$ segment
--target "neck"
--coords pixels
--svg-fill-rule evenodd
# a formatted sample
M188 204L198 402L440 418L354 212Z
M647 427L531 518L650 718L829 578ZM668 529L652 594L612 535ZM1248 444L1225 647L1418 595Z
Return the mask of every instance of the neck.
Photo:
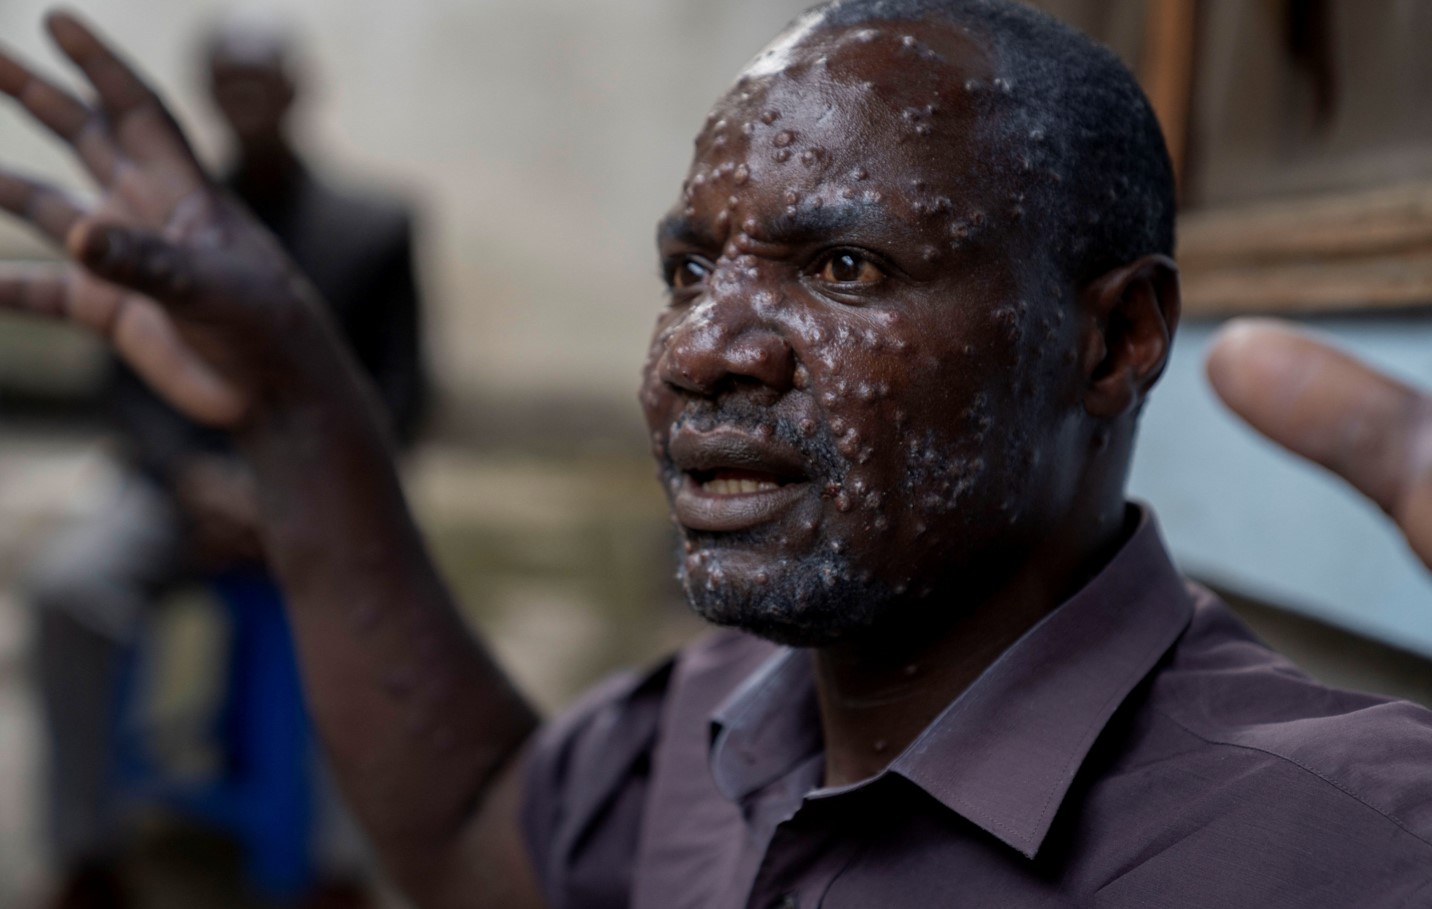
M1106 517L1084 522L1081 533L1055 536L1081 541L1073 547L1044 547L1022 559L1005 578L974 603L962 602L956 594L912 604L924 619L900 622L898 628L819 650L815 655L816 684L826 753L825 785L838 786L858 782L880 772L1016 640L1088 581L1112 557L1125 538L1122 500L1118 508L1106 511Z
M300 167L299 159L290 145L282 135L275 136L249 142L240 147L234 177L235 184L241 195L248 191L262 193L280 186Z

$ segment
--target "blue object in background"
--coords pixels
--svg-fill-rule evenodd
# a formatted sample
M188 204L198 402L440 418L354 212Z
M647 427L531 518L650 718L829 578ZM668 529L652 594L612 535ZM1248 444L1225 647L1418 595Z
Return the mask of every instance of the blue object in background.
M246 871L259 896L278 902L292 901L309 889L313 874L310 846L314 808L311 774L311 736L291 637L280 591L266 573L248 572L222 575L210 582L213 591L226 610L230 624L227 687L215 730L224 754L223 770L214 778L195 781L170 779L150 758L143 724L135 721L140 697L138 653L120 687L116 764L118 794L122 799L156 801L192 818L215 825L233 835L243 847Z
M1153 504L1169 544L1186 574L1432 658L1432 580L1388 518L1338 478L1283 451L1254 433L1216 399L1204 375L1203 362L1216 323L1194 322L1180 327L1171 362L1146 408L1130 484L1131 494ZM1432 389L1432 317L1420 314L1309 319L1302 324L1325 332L1358 357L1414 385Z

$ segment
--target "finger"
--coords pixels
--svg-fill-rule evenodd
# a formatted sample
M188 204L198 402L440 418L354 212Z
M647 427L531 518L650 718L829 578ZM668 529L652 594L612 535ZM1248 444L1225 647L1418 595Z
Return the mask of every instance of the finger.
M196 298L199 289L198 268L193 255L175 246L157 234L125 226L81 219L72 230L66 246L91 277L80 277L75 280L102 284L74 297L70 319L84 323L109 339L114 348L154 390L191 418L211 425L234 427L246 416L250 402L242 390L202 358L181 337L165 309L182 310Z
M120 154L101 116L69 93L37 75L8 51L0 48L0 91L14 98L42 125L73 148L86 170L103 186L112 179Z
M64 318L67 313L66 304L72 267L57 263L24 263L2 262L0 266L0 309L22 312L50 318Z
M73 257L90 272L108 282L152 298L169 307L181 307L191 302L196 290L195 269L191 254L175 246L158 234L135 228L83 219L75 223L66 239L66 246Z
M249 407L248 397L206 362L198 357L179 335L172 320L151 300L129 295L125 299L114 325L111 341L116 352L157 392L178 409L199 422L220 427L235 427L246 417Z
M1226 404L1261 433L1298 454L1339 473L1385 509L1391 511L1405 481L1413 435L1408 424L1418 417L1419 395L1407 386L1381 375L1307 333L1270 320L1238 320L1222 330L1211 348L1207 364L1211 384Z
M158 96L112 48L98 37L94 31L72 12L56 12L47 17L46 23L52 37L60 48L81 70L96 92L120 147L139 161L164 161L185 165L181 169L197 180L199 172L188 143Z
M16 175L0 169L0 208L17 216L55 242L63 244L75 223L84 215L84 211L65 193L50 185Z
M1417 554L1432 565L1432 398L1374 370L1306 332L1271 320L1236 320L1219 333L1210 351L1206 367L1213 387L1228 406L1261 433L1290 450L1337 473L1399 522Z

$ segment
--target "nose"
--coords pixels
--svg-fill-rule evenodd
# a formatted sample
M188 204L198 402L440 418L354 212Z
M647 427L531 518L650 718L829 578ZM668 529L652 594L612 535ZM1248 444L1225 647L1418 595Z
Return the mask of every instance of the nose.
M784 393L791 388L794 369L794 356L791 346L782 336L777 325L757 312L756 293L713 289L705 299L693 307L673 329L658 362L658 376L667 384L695 395L710 396L724 390L724 386L746 382Z

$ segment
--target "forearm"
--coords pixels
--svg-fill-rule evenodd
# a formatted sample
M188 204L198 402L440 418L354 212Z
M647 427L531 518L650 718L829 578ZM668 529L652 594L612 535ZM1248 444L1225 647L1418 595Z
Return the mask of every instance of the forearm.
M45 235L73 260L67 266L11 269L0 275L0 306L61 318L97 333L160 398L192 421L233 432L255 476L264 544L286 594L311 709L346 790L398 880L427 905L454 891L457 870L490 860L462 861L474 847L473 830L513 830L516 753L535 726L534 715L464 625L429 559L403 498L382 431L350 362L323 317L323 308L269 233L209 180L164 104L120 56L71 13L55 13L46 20L53 39L94 89L95 107L42 77L0 48L0 92L17 100L31 117L64 141L97 183L90 201L0 168L0 207Z
M434 567L405 502L382 431L357 381L332 381L349 368L335 352L337 363L318 366L327 379L269 404L239 438L260 490L266 548L288 597L310 707L343 786L394 876L416 894L435 888L444 869L461 866L452 859L482 809L487 787L535 727L535 716L464 623Z

